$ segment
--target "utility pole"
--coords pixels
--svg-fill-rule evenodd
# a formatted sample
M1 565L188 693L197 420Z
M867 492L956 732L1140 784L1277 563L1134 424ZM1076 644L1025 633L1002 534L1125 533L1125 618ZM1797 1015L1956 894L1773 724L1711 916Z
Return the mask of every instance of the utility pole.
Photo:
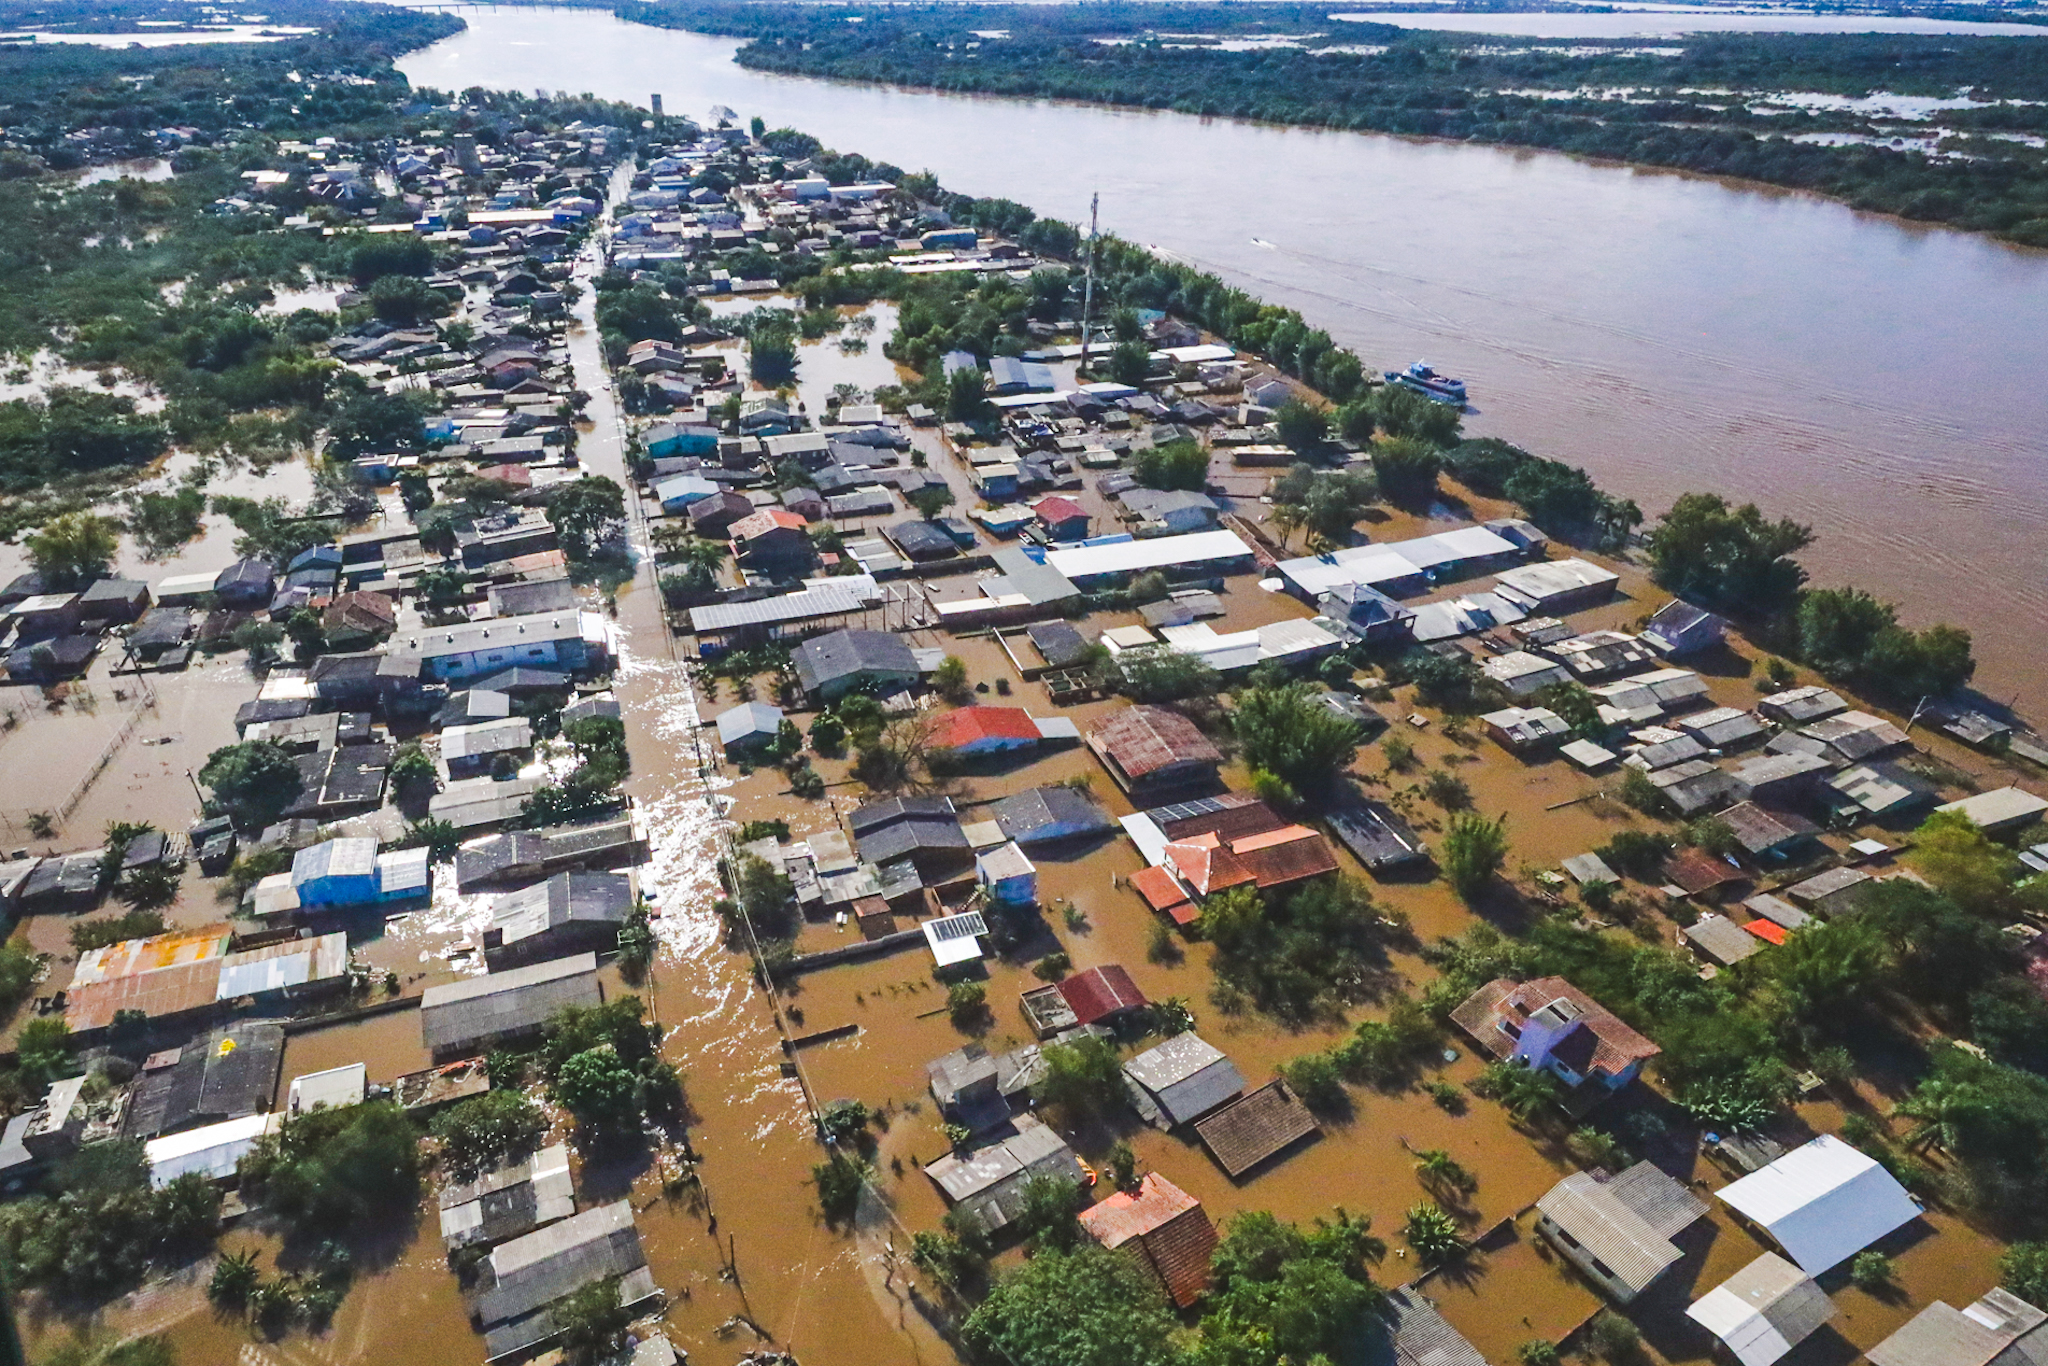
M1091 194L1091 212L1084 281L1084 305L1080 361L1077 373L1084 378L1088 361L1089 335L1092 312L1092 299L1095 264L1096 241L1099 221L1099 192Z

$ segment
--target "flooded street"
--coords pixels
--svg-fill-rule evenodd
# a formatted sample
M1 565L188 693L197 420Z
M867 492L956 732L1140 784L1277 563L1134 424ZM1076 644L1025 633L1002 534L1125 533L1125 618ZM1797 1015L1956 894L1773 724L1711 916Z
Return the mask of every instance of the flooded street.
M2038 550L2048 532L2048 449L2036 376L2048 370L2048 256L1945 230L1912 226L1782 190L1583 162L1556 155L1037 101L941 95L773 76L735 66L732 41L633 25L593 12L467 11L468 30L399 62L416 85L580 90L700 116L715 103L818 134L836 147L934 173L951 190L1017 199L1048 215L1085 222L1090 193L1100 190L1104 228L1196 263L1272 302L1293 307L1372 364L1403 365L1420 356L1471 381L1476 409L1466 427L1577 463L1654 515L1684 490L1709 487L1816 526L1819 541L1804 557L1822 583L1853 582L1903 604L1910 624L1949 620L1974 631L1985 691L2048 715L2048 675L2033 667L2030 643L2048 629L2048 582ZM1987 587L1989 565L2011 566Z

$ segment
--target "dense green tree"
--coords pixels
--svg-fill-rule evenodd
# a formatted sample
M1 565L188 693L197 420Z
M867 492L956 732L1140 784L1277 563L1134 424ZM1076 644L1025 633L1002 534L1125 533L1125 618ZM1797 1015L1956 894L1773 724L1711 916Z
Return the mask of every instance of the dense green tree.
M1443 464L1441 452L1426 440L1411 436L1382 436L1374 440L1371 449L1372 466L1380 489L1392 500L1412 505L1424 504L1435 495L1438 476Z
M267 740L242 742L213 750L197 776L241 826L260 826L270 824L300 793L303 783L297 764L281 746Z
M574 1055L562 1062L553 1081L553 1095L586 1127L598 1133L620 1134L637 1126L639 1115L637 1078L610 1048L598 1048Z
M25 543L31 561L50 589L57 590L79 588L104 575L117 550L119 523L88 512L66 512L57 516L29 535Z
M1439 862L1452 886L1460 896L1469 900L1488 887L1504 864L1508 850L1505 815L1490 820L1476 813L1465 813L1452 817L1441 843Z
M1153 489L1201 492L1207 485L1210 454L1195 441L1175 439L1140 450L1133 459L1132 475L1140 485Z
M1717 494L1691 493L1680 496L1650 535L1649 547L1653 576L1660 585L1680 596L1718 606L1762 614L1773 613L1790 604L1805 578L1805 570L1791 557L1812 543L1812 529L1785 519L1771 523L1753 503L1734 508Z
M1122 1098L1121 1061L1114 1047L1104 1040L1083 1036L1070 1043L1051 1043L1040 1050L1046 1074L1033 1088L1035 1097L1043 1104L1057 1108L1074 1118L1103 1112L1118 1104Z
M547 504L547 516L555 527L565 552L572 561L589 561L608 551L623 538L625 525L624 491L614 480L602 475L587 475L564 485Z
M441 1144L443 1160L455 1180L469 1180L497 1163L525 1157L537 1147L548 1126L541 1108L515 1090L495 1089L464 1101L434 1116L430 1131Z
M1296 396L1288 400L1275 410L1273 423L1282 443L1297 451L1311 451L1321 447L1327 438L1330 427L1330 416L1325 410Z
M1070 1252L1047 1251L997 1278L987 1298L970 1314L963 1329L970 1344L999 1354L1015 1366L1171 1366L1177 1356L1168 1339L1176 1326L1155 1280L1131 1259L1092 1244Z
M1229 720L1244 760L1253 767L1277 775L1300 793L1327 791L1354 759L1361 738L1356 724L1320 703L1313 687L1298 683L1275 688L1251 687L1240 690L1234 697Z
M419 1165L418 1134L409 1116L393 1101L371 1101L339 1109L319 1109L288 1118L278 1134L262 1139L239 1167L243 1189L253 1202L302 1228L339 1231L364 1225L412 1205L417 1193Z

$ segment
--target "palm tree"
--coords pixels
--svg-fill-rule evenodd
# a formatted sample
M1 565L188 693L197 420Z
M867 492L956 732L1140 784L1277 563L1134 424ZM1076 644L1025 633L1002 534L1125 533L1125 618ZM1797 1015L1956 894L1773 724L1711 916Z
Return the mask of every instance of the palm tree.
M1520 1061L1508 1061L1488 1066L1484 1080L1491 1094L1518 1123L1526 1123L1562 1100L1561 1087L1552 1075Z
M1433 1202L1426 1202L1408 1210L1404 1217L1402 1237L1425 1265L1436 1266L1458 1259L1469 1250L1454 1217Z
M1982 1107L1982 1098L1973 1083L1937 1078L1923 1081L1912 1095L1897 1104L1893 1113L1922 1121L1907 1141L1910 1147L1938 1146L1953 1154L1960 1148L1964 1126Z
M1415 1169L1421 1184L1437 1193L1467 1194L1476 1189L1476 1179L1444 1149L1430 1149L1418 1151Z

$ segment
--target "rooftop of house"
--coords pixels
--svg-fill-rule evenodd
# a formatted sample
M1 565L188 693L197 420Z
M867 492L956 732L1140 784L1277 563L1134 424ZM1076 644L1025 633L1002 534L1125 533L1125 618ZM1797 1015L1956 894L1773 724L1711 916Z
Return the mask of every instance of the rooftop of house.
M1179 764L1221 764L1223 755L1187 717L1166 708L1140 705L1117 712L1097 723L1088 735L1089 743L1100 753L1113 760L1126 776L1137 779Z
M1496 1026L1504 1020L1519 1029L1532 1017L1548 1010L1561 1017L1568 1015L1579 1027L1571 1032L1583 1041L1567 1061L1582 1073L1600 1072L1611 1076L1662 1051L1657 1046L1562 977L1549 977L1520 982L1502 977L1486 984L1453 1011L1451 1020L1498 1058L1507 1058L1514 1053L1517 1040Z

